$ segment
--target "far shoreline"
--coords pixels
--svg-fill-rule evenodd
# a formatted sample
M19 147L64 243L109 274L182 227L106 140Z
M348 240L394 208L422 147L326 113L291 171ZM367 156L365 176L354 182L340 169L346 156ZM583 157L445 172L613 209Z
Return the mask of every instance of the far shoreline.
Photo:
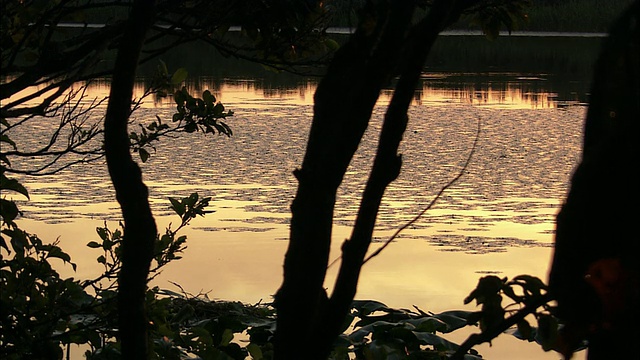
M597 32L575 32L569 31L565 32L561 31L500 31L498 35L503 36L534 37L575 37L598 38L607 37L607 33ZM480 30L445 30L438 35L443 36L484 36L485 34ZM326 34L348 35L355 32L355 28L343 27L330 27L326 29ZM241 31L240 27L239 27L234 31Z
M599 32L560 31L500 31L499 36L532 37L572 37L595 38L602 38L607 36L607 33ZM441 32L439 36L485 36L481 30L457 30L446 30ZM59 23L55 26L63 28L89 28L93 29L106 27L106 24L94 23ZM327 34L336 35L348 35L355 33L355 28L345 27L329 27L324 30ZM242 26L232 26L226 31L233 32L238 32L242 31Z

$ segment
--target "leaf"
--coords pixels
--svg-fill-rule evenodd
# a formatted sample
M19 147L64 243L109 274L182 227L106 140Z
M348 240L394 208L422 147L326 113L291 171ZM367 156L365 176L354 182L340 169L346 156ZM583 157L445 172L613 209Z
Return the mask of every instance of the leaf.
M171 322L174 323L179 324L184 322L190 319L195 313L195 309L190 305L188 304L182 307L181 307L179 311L172 317Z
M233 331L230 329L225 329L223 332L221 340L219 345L222 346L228 346L233 339L234 338Z
M261 360L263 359L263 355L262 351L258 345L254 343L250 343L246 348L249 353L249 354L253 360Z
M27 189L15 179L10 179L6 177L3 172L0 177L0 190L11 190L19 193L30 199L29 196Z
M526 275L518 275L511 281L520 285L525 290L527 295L537 296L541 295L542 290L547 290L547 287L542 280L534 276Z
M445 332L450 332L469 325L469 318L473 313L468 311L456 310L451 311L446 311L432 316L442 321L447 324L447 328Z
M225 123L224 122L220 122L221 125L226 129L227 133L229 136L233 135L232 129Z
M158 294L172 296L170 297L184 298L184 295L168 289L159 289Z
M174 211L174 212L180 216L184 215L185 211L185 207L181 202L174 198L170 197L169 196L169 200L171 203L171 207Z
M559 326L557 318L546 314L541 314L538 319L538 330L535 337L535 341L542 346L543 350L548 351L553 349L558 342L559 333L558 332L558 326Z
M176 90L174 93L174 99L175 103L179 106L182 106L188 97L180 90Z
M387 311L390 309L386 305L380 302L373 300L356 300L352 302L352 307L357 310L356 316L365 316L370 314L376 311Z
M182 83L187 77L188 75L188 71L184 68L178 68L174 73L171 78L170 82L174 85L178 85Z
M379 340L375 340L370 343L366 345L363 349L364 358L368 360L376 360L380 359L391 360L397 360L406 359L405 351L398 348L398 346L392 346L389 344Z
M528 321L524 320L523 320L517 323L517 329L520 335L522 336L521 339L531 341L535 340L534 339L534 333L532 328Z
M142 162L144 163L149 159L150 155L148 151L142 148L139 149L139 154Z
M70 263L74 270L75 271L76 269L76 264L72 263L71 262L71 257L60 248L60 247L56 246L52 246L49 251L47 258L58 258L62 260L66 263Z
M191 193L190 196L184 199L183 200L184 203L190 207L194 207L196 203L198 200L199 196L197 192L193 192L195 193Z
M96 231L101 239L104 241L110 240L109 239L108 229L105 227L98 227L97 226Z
M197 342L208 345L212 345L213 344L213 340L210 333L204 328L200 327L194 327L190 329L190 330L192 338L198 337L198 338Z
M472 291L468 297L464 299L464 304L468 304L475 299L478 305L485 303L489 299L493 298L501 290L503 286L504 280L498 277L493 275L489 275L479 279L477 287Z
M98 248L102 247L102 245L95 241L93 241L89 242L86 246L88 246L90 248Z
M184 113L180 112L176 113L174 113L172 117L172 121L175 122L179 121L184 119Z
M355 343L362 343L367 335L374 333L378 333L379 334L392 328L398 326L398 323L393 322L381 321L376 321L361 328L349 334L349 338Z
M15 219L20 213L20 212L15 202L7 200L3 198L0 198L0 216L5 223L12 223Z
M167 77L168 75L168 69L165 62L161 60L159 60L158 71L163 77Z
M340 333L344 333L351 325L352 324L355 317L353 315L349 314L347 314L344 319L341 327L340 328Z
M184 128L184 131L188 133L192 133L196 131L197 129L197 124L194 122L190 122L186 124Z
M340 46L335 40L331 39L326 39L324 42L328 49L332 51L336 51Z
M419 332L427 332L434 333L437 331L442 332L446 332L448 327L446 323L441 320L434 317L427 316L429 317L424 317L417 319L410 319L404 322L411 324L415 326L415 330Z
M210 104L212 105L216 102L216 98L209 90L205 90L203 93L203 98L204 102L208 105Z
M460 346L443 338L435 334L423 332L413 332L413 333L422 345L431 345L435 346L439 350L455 350Z
M217 103L213 109L213 114L216 116L220 116L223 114L224 110L224 106L220 103Z
M28 247L28 241L25 232L21 230L17 229L18 230L4 230L1 232L9 236L10 236L10 242L14 251L18 256L22 256L24 253L25 247Z

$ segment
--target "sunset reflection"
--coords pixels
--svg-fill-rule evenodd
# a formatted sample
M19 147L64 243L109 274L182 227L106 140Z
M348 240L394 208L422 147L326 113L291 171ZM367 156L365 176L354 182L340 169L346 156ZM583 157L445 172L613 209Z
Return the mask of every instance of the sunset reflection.
M412 106L434 106L452 104L474 105L486 107L517 109L543 109L556 108L563 105L568 101L559 101L557 93L550 90L542 78L522 76L513 74L509 77L488 76L478 83L475 74L458 74L454 76L446 76L439 74L423 74L423 81L415 93ZM222 103L230 105L241 105L247 108L261 108L285 105L313 105L313 98L317 85L317 79L310 79L292 84L267 84L255 79L215 79L208 77L201 77L184 84L192 95L197 96L205 90L210 90ZM74 87L77 91L81 86L87 85L84 103L108 97L110 89L110 79L94 79L86 84L78 83ZM171 96L159 97L151 95L140 105L144 108L173 107L173 100ZM134 84L134 99L140 99L148 89L148 84L143 78ZM378 104L387 104L391 99L393 90L382 90ZM29 88L15 96L22 96L26 93L33 93L38 88ZM38 99L28 102L35 104Z
M525 82L498 82L478 85L470 83L444 83L440 80L436 82L423 81L422 86L416 90L412 105L417 106L430 105L446 105L452 103L514 109L543 109L554 108L558 107L557 94L543 89L533 89ZM268 106L275 102L279 105L285 104L292 105L313 105L313 96L318 83L313 79L290 86L283 86L277 87L250 80L235 80L227 79L220 81L216 81L209 79L200 79L195 82L187 83L187 89L193 93L199 93L206 89L213 91L221 102L228 104L241 104L245 106L258 108ZM379 104L385 104L389 102L393 94L393 90L385 90L380 94ZM171 99L164 99L161 104L165 104Z
M512 277L526 273L545 279L551 257L555 215L568 186L569 176L578 159L585 106L559 107L580 102L557 95L548 79L520 74L425 74L408 112L411 119L401 146L403 170L389 187L382 202L370 252L376 249L433 200L433 195L458 172L473 143L478 119L482 119L482 132L470 165L460 182L449 188L429 211L404 231L384 252L364 267L356 296L360 299L375 299L395 307L415 306L437 312L454 308L477 309L462 302L482 274ZM209 89L235 116L228 120L235 133L231 138L194 133L162 141L142 169L159 230L176 221L166 199L196 193L211 197L212 214L194 219L184 233L189 239L183 260L167 267L151 284L172 289L172 283L179 283L187 292L207 292L211 298L249 302L270 301L282 280L282 263L289 235L290 205L298 185L291 171L302 163L312 117L313 96L318 82L314 79L275 85L262 80L197 78L185 85L194 97ZM105 165L95 162L54 176L25 181L32 200L20 202L29 230L60 237L61 244L79 266L77 274L69 265L59 270L64 276L91 277L101 274L95 260L99 254L85 245L97 236L94 230L106 221L115 229L121 216ZM375 113L337 194L330 259L338 259L343 240L350 236L361 193L370 168L369 155L375 153L384 108L380 107ZM169 118L175 107L171 96L147 99L135 115L140 119ZM89 82L85 101L109 96L110 83L107 79ZM528 345L513 342L494 349L480 349L491 358L508 359L511 351ZM135 83L134 96L138 98L146 92L144 80ZM337 266L329 270L325 286L331 290L336 273ZM378 99L381 106L390 101L392 90L385 90ZM101 121L106 101L92 120ZM528 359L552 359L554 354L546 354ZM531 345L532 355L540 352Z

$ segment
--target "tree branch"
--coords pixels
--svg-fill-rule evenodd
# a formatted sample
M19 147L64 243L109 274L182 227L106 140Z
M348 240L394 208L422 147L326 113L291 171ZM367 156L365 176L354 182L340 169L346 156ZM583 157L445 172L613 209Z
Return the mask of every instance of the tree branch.
M397 152L408 122L407 112L422 72L423 67L432 45L440 32L459 16L458 2L454 1L438 1L429 14L412 29L407 39L403 40L402 57L405 61L401 63L402 71L386 113L376 156L371 173L363 194L362 200L351 237L342 246L342 262L330 302L333 311L330 315L329 326L333 331L339 327L348 311L355 294L363 261L371 241L380 204L386 188L399 174L401 166L401 158Z
M465 355L471 349L475 346L485 342L489 342L501 334L505 331L524 319L528 315L533 313L540 307L553 299L549 293L536 298L514 314L505 319L499 323L483 332L470 335L451 357L450 360L463 360Z
M443 186L432 200L424 209L408 222L402 226L388 239L385 242L381 247L377 249L363 261L363 265L373 258L381 253L400 233L413 224L429 210L432 208L445 191L461 178L464 174L470 162L475 151L481 130L481 122L479 118L478 122L476 134L473 144L465 162L459 173L446 184Z

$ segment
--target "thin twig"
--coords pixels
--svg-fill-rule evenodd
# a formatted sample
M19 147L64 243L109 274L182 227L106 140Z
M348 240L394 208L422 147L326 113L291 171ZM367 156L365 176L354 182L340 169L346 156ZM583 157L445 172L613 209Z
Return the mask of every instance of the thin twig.
M464 165L458 174L443 187L442 187L438 193L426 208L425 208L418 214L408 222L402 226L379 248L365 259L362 264L364 265L370 260L381 252L404 230L413 224L430 209L434 206L436 202L449 187L453 185L456 181L460 179L466 170L476 149L479 138L481 127L481 119L478 117L476 136L473 145ZM341 255L331 262L327 267L328 270L343 257Z
M363 261L363 265L365 264L374 257L380 254L400 233L413 224L430 209L434 206L436 202L448 188L460 179L465 172L471 160L476 148L480 133L481 127L481 119L478 117L476 136L474 140L473 145L464 165L458 174L443 187L440 190L431 202L418 214L408 222L399 228L383 245L370 255Z

